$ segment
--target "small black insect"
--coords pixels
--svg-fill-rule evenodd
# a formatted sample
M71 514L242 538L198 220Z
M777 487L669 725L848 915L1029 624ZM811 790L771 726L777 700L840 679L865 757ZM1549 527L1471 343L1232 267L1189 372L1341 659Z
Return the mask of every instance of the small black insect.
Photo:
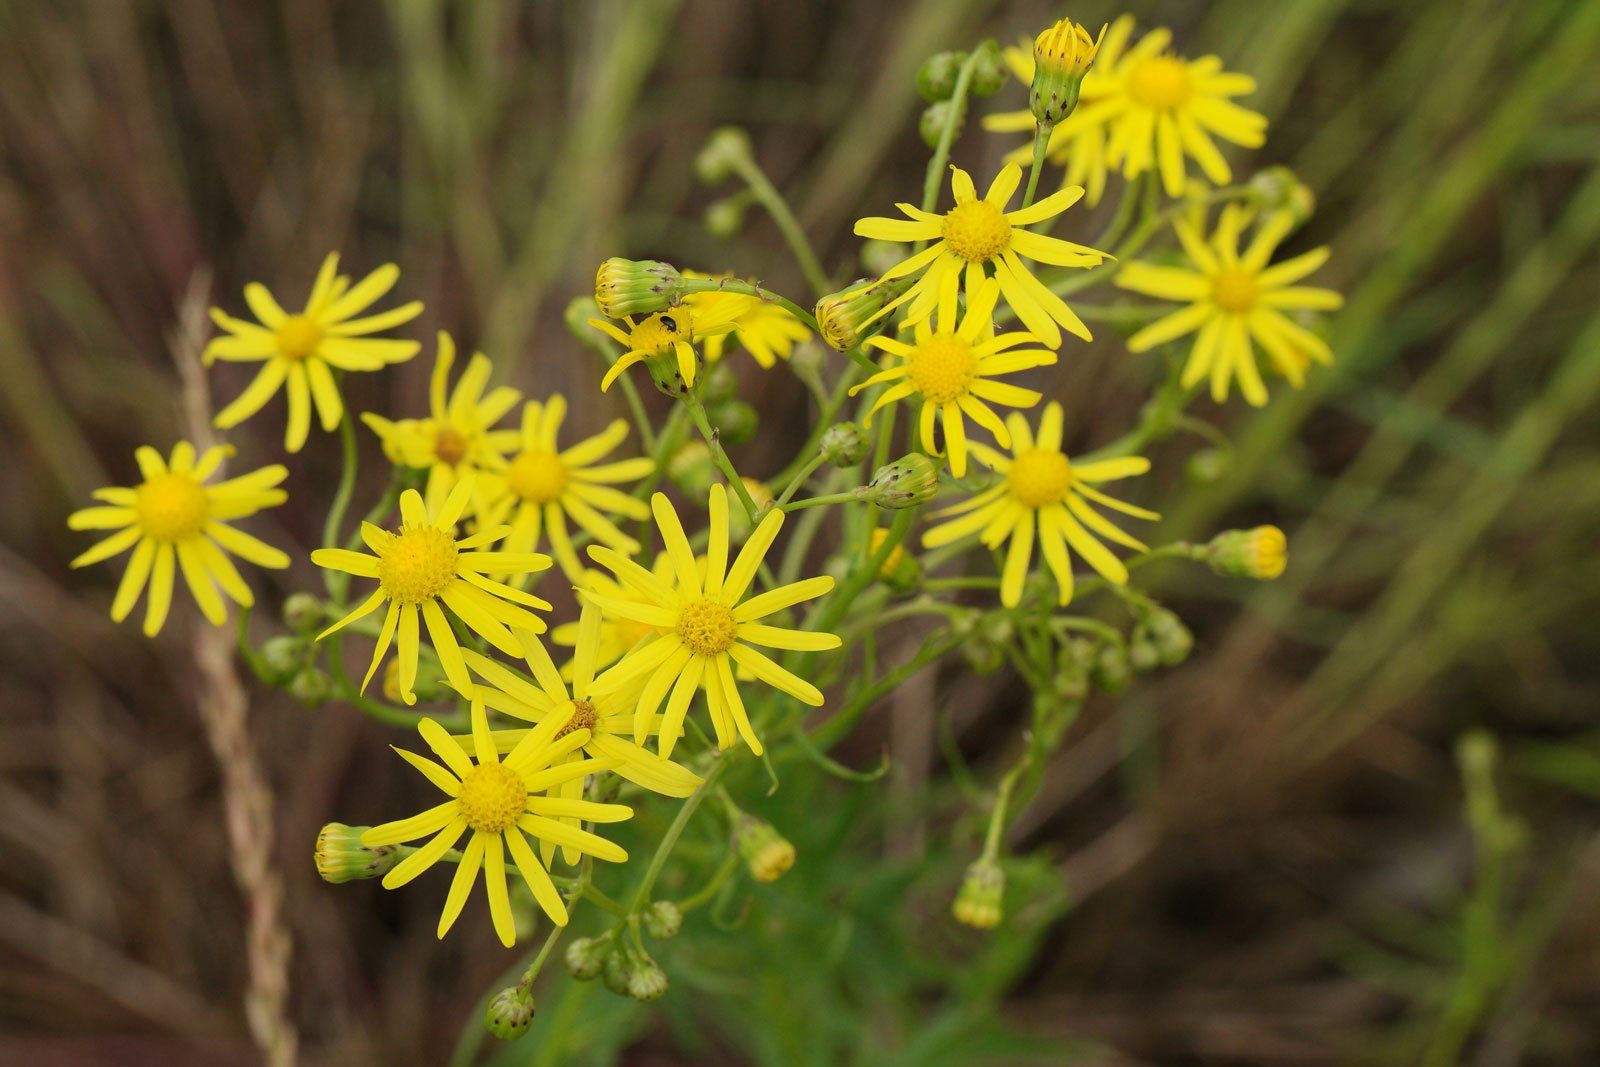
M660 321L663 326L670 332L677 332L678 327L675 321L672 317L666 315L662 315Z

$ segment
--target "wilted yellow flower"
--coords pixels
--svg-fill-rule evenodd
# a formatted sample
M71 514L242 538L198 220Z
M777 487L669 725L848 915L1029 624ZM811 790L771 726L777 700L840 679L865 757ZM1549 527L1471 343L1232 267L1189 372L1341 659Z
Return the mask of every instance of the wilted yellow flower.
M690 308L699 322L717 321L731 316L732 333L716 333L706 336L702 347L706 361L711 364L721 359L726 342L733 337L763 369L771 369L779 359L787 359L796 344L810 338L812 331L781 304L750 294L715 291L689 294L682 303ZM685 277L703 279L716 277L692 271L683 271Z
M285 502L286 494L276 487L288 473L282 465L272 465L209 487L204 484L233 450L227 446L212 447L197 459L193 445L185 441L175 445L167 463L148 445L136 449L135 458L145 481L137 487L102 488L92 494L105 505L78 510L67 518L72 530L119 530L71 561L74 568L99 562L135 548L112 603L111 618L119 622L126 618L148 581L149 588L144 633L152 637L160 630L168 614L176 569L180 571L207 620L220 626L227 616L217 586L242 607L254 605L252 592L222 548L264 568L285 568L289 561L287 555L226 523Z
M263 284L247 284L244 296L260 325L231 317L218 308L211 309L212 320L229 334L212 340L203 351L206 364L216 360L266 363L244 392L215 416L215 426L229 429L258 411L287 383L288 413L285 447L288 452L299 452L308 437L313 401L324 430L333 431L343 418L343 404L330 368L352 371L370 371L411 358L420 348L416 341L375 339L368 336L412 320L423 310L417 300L367 318L354 318L391 290L399 276L399 268L391 262L374 271L352 288L348 277L337 274L338 254L325 258L303 311L292 315L284 311Z

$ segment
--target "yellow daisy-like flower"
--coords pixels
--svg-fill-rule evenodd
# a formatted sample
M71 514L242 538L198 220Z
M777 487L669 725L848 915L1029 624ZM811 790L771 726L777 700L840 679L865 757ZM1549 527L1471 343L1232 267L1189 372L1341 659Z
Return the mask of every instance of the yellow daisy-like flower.
M438 333L438 353L430 381L429 418L393 420L368 412L360 418L378 435L392 463L429 471L423 497L430 510L437 509L462 478L472 473L504 466L504 453L517 447L521 437L517 431L491 429L522 400L520 391L504 386L485 392L494 366L483 353L474 354L453 390L447 394L448 377L456 355L456 345L448 333ZM481 496L474 501L474 512L480 515L486 502ZM489 486L480 482L480 493Z
M1011 540L1002 572L1001 599L1008 608L1019 603L1036 539L1057 582L1061 606L1070 603L1074 585L1069 547L1107 580L1121 585L1127 581L1127 568L1095 535L1142 552L1148 547L1113 524L1091 506L1091 502L1145 520L1159 519L1158 514L1117 500L1094 488L1095 484L1142 474L1151 466L1143 457L1125 457L1075 467L1061 450L1063 417L1060 405L1053 402L1045 406L1036 440L1022 416L1013 414L1008 419L1013 444L1010 458L983 445L973 445L982 462L1005 475L1004 482L939 514L960 516L926 531L921 541L926 548L942 547L975 532L991 550Z
M550 603L491 578L486 575L521 575L549 568L549 555L481 550L508 535L508 526L488 526L459 541L453 534L473 492L473 478L469 476L457 484L441 510L431 514L416 490L407 490L400 496L401 528L392 533L365 521L360 532L372 555L339 548L323 548L312 553L312 562L323 567L379 581L379 587L365 602L318 636L319 640L376 610L386 600L389 605L362 688L363 692L393 641L397 639L399 654L399 687L407 705L416 702L414 689L419 652L419 614L451 686L463 693L472 684L459 645L441 603L471 629L508 656L523 656L523 644L514 631L544 632L546 623L519 605L549 611Z
M693 387L697 374L698 358L694 345L711 337L725 334L735 330L735 319L746 310L742 305L728 301L716 301L695 306L686 299L683 304L644 317L636 321L631 318L620 320L627 326L626 330L607 320L591 318L586 322L622 345L625 351L602 377L601 389L606 392L618 376L630 367L650 359L669 356L674 357L676 373L685 388Z
M702 292L685 296L683 303L708 320L718 320L732 314L733 329L731 335L763 369L771 369L779 359L787 359L796 345L810 338L811 332L799 319L781 305L748 294L725 292ZM707 336L703 344L703 353L708 364L720 361L730 334L721 333ZM684 278L710 279L718 276L688 270L681 272Z
M383 265L351 288L350 278L337 274L338 254L325 258L302 312L286 314L265 286L255 282L244 287L245 298L260 325L231 317L219 308L211 308L211 319L229 335L213 339L204 350L204 361L266 362L254 381L215 417L215 426L229 429L257 412L287 383L288 413L285 447L291 454L302 449L309 432L313 402L325 432L337 428L345 411L331 368L352 371L370 371L410 359L421 347L414 341L377 339L367 336L412 320L424 307L418 300L365 318L355 317L384 296L400 277L396 264Z
M287 494L277 487L288 471L276 464L208 487L205 483L233 451L228 445L210 448L197 459L193 445L183 440L175 445L167 463L153 447L141 446L134 455L145 481L137 487L101 488L92 495L104 505L79 510L67 518L72 530L118 530L71 561L74 568L90 565L134 549L113 600L111 619L119 622L126 618L148 582L149 587L144 632L149 637L159 632L169 612L175 574L179 569L207 620L220 626L227 615L217 587L243 607L254 605L252 592L222 548L260 567L287 568L288 555L226 524L284 502Z
M993 279L984 279L970 296L966 314L957 323L957 292L954 284L945 285L935 317L915 323L912 344L879 335L866 343L903 360L850 389L852 395L869 386L892 382L869 411L863 425L870 425L871 415L884 406L915 394L921 395L920 439L927 452L939 454L934 430L936 417L942 422L953 474L961 478L966 472L968 446L964 415L990 431L1005 448L1011 445L1007 427L984 401L1015 407L1031 407L1040 401L1040 393L994 380L996 376L1057 362L1055 353L1043 348L1017 348L1022 345L1039 343L1031 333L1011 333L987 338L1001 285Z
M613 770L623 778L662 795L687 798L702 782L701 778L685 768L643 748L632 740L634 709L627 692L593 693L601 639L601 609L592 603L584 603L578 623L579 633L569 687L541 642L534 638L525 642L525 660L532 675L530 679L496 661L470 650L465 653L470 669L489 684L477 686L474 695L492 709L539 725L553 715L562 721L561 733L585 728L591 734L583 749L592 757L613 762ZM526 730L496 731L496 745L503 752L518 743ZM576 780L569 788L581 791L581 780Z
M481 701L472 701L472 755L433 720L423 718L418 732L440 760L436 761L402 749L394 749L450 799L410 818L373 827L362 833L361 844L369 849L433 836L388 872L381 882L386 889L399 888L438 862L470 829L473 834L463 848L438 925L437 936L442 939L460 913L482 868L493 925L503 945L515 944L515 928L506 879L506 852L550 921L565 926L569 913L546 868L526 841L529 836L612 862L626 862L627 852L613 843L561 821L567 817L601 823L622 822L633 815L631 807L541 794L610 767L609 760L563 761L590 740L586 728L562 732L563 720L554 716L524 735L501 761Z
M749 586L782 525L785 513L774 510L762 519L729 568L729 521L726 491L720 483L710 487L707 559L702 573L674 509L662 493L653 495L652 507L676 583L667 583L613 550L591 545L588 554L644 599L625 600L586 590L581 595L606 613L653 626L657 634L631 650L593 683L592 692L603 694L624 690L638 679L645 679L634 713L634 741L641 744L651 731L658 706L668 700L659 729L659 754L669 756L679 736L691 699L703 680L719 749L730 748L737 733L757 756L764 750L751 725L734 678L734 665L746 668L757 678L811 706L820 706L824 698L815 686L778 665L755 647L817 652L840 646L837 635L780 628L761 622L766 616L829 592L835 583L830 576L813 577L745 599Z
M1069 182L1085 181L1092 191L1088 203L1098 202L1107 169L1120 169L1129 180L1150 169L1157 170L1167 195L1178 198L1184 191L1187 157L1193 158L1208 180L1219 187L1232 181L1231 169L1214 142L1213 135L1245 148L1258 148L1265 142L1266 117L1233 103L1230 98L1255 92L1256 82L1249 76L1225 71L1216 55L1189 60L1167 54L1172 34L1165 28L1154 29L1129 49L1135 19L1125 14L1112 25L1082 85L1077 109L1053 131L1048 150L1051 160L1067 160ZM1032 115L1026 111L985 120L986 129L1033 131ZM1024 68L1032 80L1031 55L1025 65L1019 58L1011 64L1020 77ZM1032 156L1026 147L1007 159Z
M1268 267L1272 254L1295 224L1287 213L1274 214L1261 225L1245 252L1238 251L1240 233L1249 213L1236 204L1224 210L1209 244L1184 220L1175 221L1174 228L1194 270L1135 262L1126 264L1116 277L1117 286L1162 299L1188 302L1189 306L1152 323L1128 339L1130 351L1140 352L1199 330L1180 382L1187 388L1210 376L1211 395L1218 403L1226 399L1231 381L1237 379L1245 399L1255 407L1265 404L1267 396L1252 341L1264 348L1274 368L1299 389L1310 361L1329 363L1333 356L1326 342L1282 313L1288 310L1333 310L1342 306L1342 296L1333 290L1294 285L1326 262L1330 249L1321 247Z
M529 552L537 548L542 531L547 532L555 555L568 577L577 582L585 571L574 550L567 527L568 516L597 541L630 555L639 551L638 542L620 530L605 513L641 521L650 515L646 504L610 486L615 483L636 481L654 470L653 460L642 457L595 465L629 435L626 420L615 419L603 433L586 438L564 451L557 451L557 437L568 407L563 395L554 395L545 403L526 403L518 443L521 450L500 469L480 478L480 487L488 502L481 516L490 525L509 521L512 528L503 548L512 552Z
M952 186L955 204L945 215L926 212L905 202L896 205L909 219L867 218L858 220L853 231L859 236L895 242L934 241L929 247L885 271L882 281L924 272L905 293L887 305L879 316L910 300L906 320L915 323L930 316L946 288L954 288L963 273L969 303L981 287L986 267L991 268L1006 301L1030 333L1051 349L1061 346L1061 327L1085 340L1093 340L1090 331L1062 299L1035 277L1023 259L1071 268L1087 268L1099 265L1108 255L1092 248L1024 229L1065 212L1084 194L1080 187L1065 188L1024 209L1005 211L1021 181L1022 168L1010 163L999 172L983 199L979 199L969 173L952 165Z

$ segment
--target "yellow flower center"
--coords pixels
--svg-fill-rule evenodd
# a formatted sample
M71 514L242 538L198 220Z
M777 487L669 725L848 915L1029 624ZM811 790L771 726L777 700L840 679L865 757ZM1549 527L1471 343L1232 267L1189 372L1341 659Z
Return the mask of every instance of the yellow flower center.
M1238 268L1225 268L1213 278L1213 301L1220 308L1226 311L1240 313L1250 310L1255 305L1257 294L1257 284L1253 274Z
M638 350L660 354L669 351L679 341L689 341L692 335L692 321L688 309L681 307L652 315L633 327L630 333L630 342Z
M569 481L569 474L565 465L556 454L541 448L524 452L514 458L507 471L507 480L512 490L525 501L541 504L560 498Z
M954 253L969 262L982 263L997 257L1009 247L1012 237L1012 227L1001 209L980 198L957 205L944 216L941 230L942 236Z
M144 483L137 490L136 515L139 526L146 536L157 541L179 541L199 534L209 519L210 501L205 489L194 479L186 475L169 472Z
M452 466L458 465L467 454L469 447L469 442L466 436L451 426L445 425L437 430L434 442L435 456L442 462Z
M929 336L915 347L909 359L909 375L917 390L930 401L941 405L954 401L967 393L970 384L977 374L977 358L970 345L952 333L939 332Z
M519 774L502 764L478 764L463 777L458 800L462 817L472 829L489 833L499 833L513 825L526 809L526 788Z
M1156 56L1142 62L1131 71L1128 83L1128 93L1140 104L1157 111L1169 111L1180 107L1190 99L1191 85L1187 65L1183 60L1169 56Z
M455 577L458 551L451 535L436 527L422 526L413 528L402 527L400 533L391 536L390 541L379 554L378 575L382 587L391 599L400 604L418 604L435 597L444 590Z
M314 354L321 340L321 330L313 320L303 315L290 315L282 322L276 332L276 340L279 354L287 359L302 360Z
M706 656L722 654L733 644L736 634L736 625L732 610L718 601L702 599L688 603L681 610L677 626L677 635L695 654Z
M1062 502L1066 497L1074 479L1070 464L1066 456L1059 451L1032 449L1019 454L1013 461L1007 476L1007 486L1012 496L1026 507L1035 509Z
M555 735L556 740L578 730L583 729L593 730L598 720L598 716L593 704L587 700L575 699L570 702L574 710L568 721Z

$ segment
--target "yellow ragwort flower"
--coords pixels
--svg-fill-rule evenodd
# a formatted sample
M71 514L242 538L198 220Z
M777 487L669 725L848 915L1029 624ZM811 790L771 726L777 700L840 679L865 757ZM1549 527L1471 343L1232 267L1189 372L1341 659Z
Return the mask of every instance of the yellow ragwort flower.
M627 558L602 546L591 546L588 554L644 600L620 600L586 589L581 595L607 613L653 626L655 635L634 648L595 681L592 691L601 694L624 690L637 679L646 678L634 713L634 741L641 744L651 731L657 708L667 699L657 745L663 758L671 754L696 689L704 682L718 747L730 748L736 734L758 755L764 750L752 728L734 678L734 665L748 669L755 677L812 706L820 706L823 696L815 686L777 664L754 646L795 651L822 651L841 645L836 635L781 628L760 621L776 612L824 594L834 587L831 576L810 578L746 599L748 589L784 521L784 512L775 509L762 519L729 568L729 519L726 490L719 482L710 488L706 563L701 570L673 508L663 493L652 496L652 507L673 571L674 584L662 580Z
M290 563L286 554L226 524L284 502L287 494L276 487L288 473L282 465L271 465L208 487L205 483L233 451L229 446L212 447L197 459L193 445L183 440L175 445L167 463L148 445L136 449L135 458L145 481L140 486L103 488L91 494L105 505L78 510L67 518L72 530L119 530L71 561L74 568L99 562L135 548L112 603L111 618L119 622L126 618L148 581L149 588L144 633L151 637L160 631L169 611L175 573L179 569L207 620L220 626L227 617L217 586L238 604L248 607L254 604L252 592L222 549L264 568L285 568Z
M1072 599L1074 584L1069 547L1107 580L1120 585L1127 581L1127 568L1095 535L1143 552L1147 546L1118 528L1093 508L1091 502L1141 519L1156 520L1158 514L1117 500L1094 488L1095 484L1142 474L1151 466L1143 457L1127 457L1074 466L1061 450L1063 420L1061 406L1053 401L1044 408L1036 440L1023 417L1014 414L1007 418L1013 444L1010 458L981 444L973 446L980 460L1005 476L1002 483L970 499L940 512L939 516L960 516L926 531L921 541L926 548L941 547L974 533L992 550L1011 540L1002 571L1001 600L1008 608L1019 603L1036 539L1059 587L1059 604L1066 605Z
M336 429L344 415L343 405L331 368L349 371L371 371L410 359L420 348L416 341L372 338L368 336L412 320L424 306L418 300L365 318L354 318L384 296L400 277L395 263L380 267L351 288L349 277L337 274L338 254L325 258L303 311L287 314L263 285L253 282L244 288L245 299L261 324L230 317L219 308L211 308L211 318L229 335L213 339L203 351L206 364L216 360L266 363L252 383L214 418L217 428L231 428L257 412L287 383L288 413L285 450L298 453L308 437L313 402L324 431Z
M441 940L460 913L482 868L493 925L503 945L515 944L515 928L506 879L506 852L550 921L563 926L569 921L565 903L524 835L568 847L603 860L624 863L628 853L613 843L561 821L568 817L603 823L620 822L633 816L629 806L540 794L610 767L609 760L564 760L590 740L586 728L562 733L562 719L554 717L525 734L501 761L482 702L472 701L472 755L433 720L423 717L418 730L440 762L397 748L397 752L450 799L410 818L373 827L362 834L360 844L371 849L433 836L383 876L386 889L399 888L438 862L470 829L471 836L462 851L436 931Z
M968 446L964 415L990 431L1003 446L1010 447L1007 427L984 401L1015 407L1031 407L1039 402L1041 394L993 379L997 376L1056 363L1056 354L1044 348L1017 348L1040 342L1033 334L1020 332L987 337L1000 287L994 279L984 279L970 296L966 314L957 322L957 293L953 273L941 294L936 316L915 323L912 345L886 336L873 337L866 343L902 360L850 389L852 395L872 385L894 382L878 399L862 423L869 426L872 414L884 406L915 394L923 397L919 420L921 445L931 454L939 454L934 430L936 415L942 423L953 475L965 476Z
M620 530L605 513L636 520L649 518L648 505L610 486L615 483L636 481L654 470L653 460L642 456L594 466L628 436L628 422L617 418L600 434L589 437L563 451L557 451L557 438L568 407L565 398L557 393L544 403L531 401L525 404L517 454L499 468L480 478L480 488L487 502L481 516L487 524L511 523L511 531L502 548L512 552L530 552L538 547L542 531L548 534L556 558L571 581L579 581L584 571L568 535L568 517L597 541L630 555L640 551L638 542Z
M532 678L469 649L465 654L470 669L488 684L477 686L473 693L489 708L538 725L555 715L562 720L561 734L583 728L591 734L583 749L593 758L611 761L616 774L644 788L667 796L688 797L703 780L687 769L641 747L632 740L634 705L625 698L637 694L624 692L595 693L593 688L602 638L601 608L585 601L577 626L579 631L569 687L541 642L534 638L524 642L526 662ZM519 742L525 728L495 732L497 748L504 752ZM581 795L581 778L570 783L571 796Z
M811 332L801 321L780 304L753 295L720 291L688 294L682 303L691 308L698 321L716 321L732 316L733 332L713 334L704 338L703 351L707 363L719 362L730 335L764 369L771 369L779 359L787 359L796 345L810 338ZM708 279L718 277L693 271L683 271L685 278Z
M1128 43L1135 20L1125 14L1106 33L1097 58L1082 82L1078 107L1050 136L1048 158L1067 164L1066 182L1088 186L1088 204L1099 202L1108 170L1120 169L1127 180L1154 168L1168 196L1181 197L1185 187L1186 156L1194 159L1208 180L1219 187L1232 181L1231 169L1214 142L1213 135L1245 148L1258 148L1265 142L1266 117L1233 103L1229 98L1255 92L1254 78L1222 70L1222 61L1213 55L1191 60L1166 54L1172 34L1162 27L1151 31L1130 49ZM987 117L984 128L997 131L1034 131L1034 117L1028 110ZM1033 57L1018 49L1006 58L1021 81L1032 81ZM1007 157L1008 162L1031 159L1031 148L1024 147Z
M453 390L447 394L447 385L456 354L456 344L447 332L438 333L438 352L430 380L429 418L390 420L374 413L362 413L361 420L379 436L386 455L396 464L428 471L423 497L430 510L437 510L459 481L467 475L504 466L504 453L516 447L521 437L515 429L497 430L492 428L522 400L520 391L503 385L485 393L494 365L482 353L474 354ZM473 502L473 513L480 515L486 502L482 494L489 484L479 482L479 495Z
M606 320L591 318L586 322L621 344L625 351L602 377L601 390L606 391L619 375L636 364L659 357L674 357L677 376L685 388L693 387L697 375L698 357L693 345L710 337L728 333L735 329L735 319L747 309L736 303L724 301L698 306L691 305L686 299L684 303L638 319L623 318L626 329Z
M1283 311L1332 310L1342 306L1342 296L1331 289L1293 285L1321 266L1330 254L1325 246L1268 267L1273 253L1295 223L1291 215L1279 212L1266 219L1243 254L1238 251L1240 233L1249 213L1237 204L1224 210L1209 245L1186 220L1175 220L1174 229L1195 270L1130 262L1116 275L1117 286L1162 299L1188 302L1189 306L1152 323L1128 339L1130 351L1140 352L1199 330L1181 378L1181 385L1189 388L1209 375L1213 400L1224 401L1234 378L1249 404L1261 406L1268 400L1252 341L1264 348L1274 368L1297 388L1302 385L1309 362L1331 363L1332 354L1325 341L1286 316Z
M509 534L509 526L486 526L471 536L456 541L454 531L474 490L472 475L460 480L441 509L431 514L416 490L405 490L399 501L403 525L394 533L364 522L360 533L373 555L337 548L323 548L312 553L312 561L319 566L379 581L379 587L366 601L318 636L319 640L376 610L386 600L389 606L362 688L363 692L394 639L399 651L399 687L407 705L416 702L414 689L419 655L419 614L450 684L462 693L472 684L458 642L440 603L476 633L507 655L521 657L524 649L518 631L544 632L546 623L519 605L549 611L550 603L486 576L516 576L549 568L549 555L481 550Z
M986 267L991 268L1006 301L1029 332L1048 347L1059 348L1062 328L1085 340L1093 340L1090 331L1062 299L1037 279L1022 259L1071 268L1087 268L1099 265L1108 254L1024 228L1062 214L1084 194L1082 188L1065 188L1022 210L1005 211L1021 181L1021 167L1010 163L1001 170L982 199L978 198L970 174L952 165L953 207L943 215L927 212L905 202L896 205L909 219L867 218L858 220L853 231L859 236L895 242L934 241L929 247L885 271L882 281L923 273L906 292L886 306L880 315L910 300L906 320L914 324L931 316L943 293L964 275L967 298L971 302L982 285Z

